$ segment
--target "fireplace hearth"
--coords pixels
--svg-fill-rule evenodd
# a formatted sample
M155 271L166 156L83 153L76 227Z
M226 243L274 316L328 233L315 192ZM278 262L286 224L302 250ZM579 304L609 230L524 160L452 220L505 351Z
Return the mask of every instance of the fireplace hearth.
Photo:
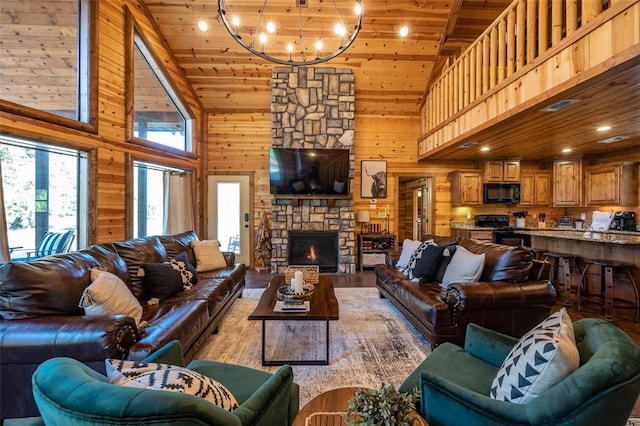
M337 272L339 258L338 233L330 231L288 231L288 249L289 247L288 262L289 265L319 265L319 272Z

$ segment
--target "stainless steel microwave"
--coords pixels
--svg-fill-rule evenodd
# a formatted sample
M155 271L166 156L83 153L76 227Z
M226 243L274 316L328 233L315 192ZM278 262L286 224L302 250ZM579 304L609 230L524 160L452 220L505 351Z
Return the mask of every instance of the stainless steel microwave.
M520 201L520 183L484 183L484 204L518 204Z

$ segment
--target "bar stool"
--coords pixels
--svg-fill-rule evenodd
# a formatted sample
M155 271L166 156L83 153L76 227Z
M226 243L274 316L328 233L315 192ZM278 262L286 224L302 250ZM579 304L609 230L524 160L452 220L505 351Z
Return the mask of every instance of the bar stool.
M549 279L554 286L558 290L559 284L558 280L559 276L559 269L562 268L564 302L564 306L570 306L571 288L571 270L572 264L578 271L578 275L582 278L582 271L578 263L579 256L573 254L550 252L543 252L543 261L550 262L551 266L549 272ZM581 283L578 284L578 294Z
M587 271L591 265L600 266L601 288L601 292L599 295L591 294L581 295L579 286L578 291L578 311L581 311L581 299L591 302L598 303L604 302L605 319L609 321L613 320L614 288L615 283L614 278L616 268L624 271L629 278L633 289L635 301L631 302L624 300L616 299L617 301L628 305L626 307L635 309L634 322L638 322L640 314L640 300L638 294L638 290L632 273L633 265L625 262L609 260L595 259L584 259L585 267L581 275L581 281L585 289L589 289L585 280Z

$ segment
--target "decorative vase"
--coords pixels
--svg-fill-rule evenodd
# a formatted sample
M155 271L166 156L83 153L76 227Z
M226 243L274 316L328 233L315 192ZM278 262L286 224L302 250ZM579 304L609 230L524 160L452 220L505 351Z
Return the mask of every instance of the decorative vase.
M520 228L524 228L525 226L525 218L516 218L516 227Z

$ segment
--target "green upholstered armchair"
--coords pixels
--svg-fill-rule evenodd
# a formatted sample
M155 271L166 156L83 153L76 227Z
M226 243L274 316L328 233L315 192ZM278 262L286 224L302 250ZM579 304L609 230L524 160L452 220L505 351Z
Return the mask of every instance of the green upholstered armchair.
M492 399L489 395L492 382L503 361L518 340L471 324L468 327L464 349L449 343L441 344L401 385L400 390L407 392L417 385L422 390L420 411L430 426L453 425L536 425L624 425L640 393L640 348L623 332L613 324L599 319L590 318L574 321L574 333L580 357L580 367L550 389L528 403L519 404Z
M34 396L44 423L48 425L90 425L141 424L150 423L156 425L225 425L288 426L299 410L299 388L294 382L291 366L283 366L273 374L241 366L202 360L194 360L186 367L220 382L234 395L239 405L232 413L198 397L181 393L128 387L110 384L105 376L70 358L53 358L46 361L37 368L32 379ZM148 357L143 361L184 366L181 348L177 341L168 344Z

